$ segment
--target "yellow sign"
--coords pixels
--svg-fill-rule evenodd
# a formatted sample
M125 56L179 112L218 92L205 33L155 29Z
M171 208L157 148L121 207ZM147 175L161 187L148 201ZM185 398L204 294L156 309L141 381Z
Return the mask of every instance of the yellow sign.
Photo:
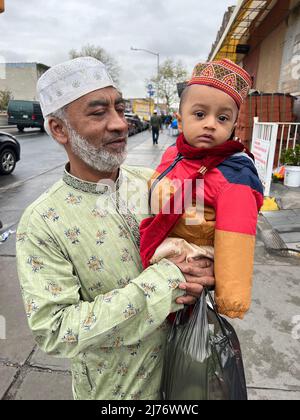
M154 102L153 100L141 99L136 99L133 101L132 110L133 114L137 114L140 118L149 120L154 111Z

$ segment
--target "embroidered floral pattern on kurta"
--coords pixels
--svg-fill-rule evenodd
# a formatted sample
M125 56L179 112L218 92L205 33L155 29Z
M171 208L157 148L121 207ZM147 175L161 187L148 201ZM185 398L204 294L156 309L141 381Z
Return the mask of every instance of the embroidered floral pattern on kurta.
M119 209L110 215L106 206L110 196L109 187L79 181L66 172L63 180L57 183L26 210L18 228L17 245L18 268L22 292L29 324L40 347L53 356L72 359L73 390L75 399L158 399L165 342L169 327L165 321L169 314L181 308L174 300L183 294L177 285L184 280L177 267L165 260L143 272L138 249L139 233L139 223L149 214L123 214ZM153 174L152 170L124 167L119 178L128 182L143 181L145 188L144 196L147 200L147 182ZM121 196L123 185L120 180L117 190Z

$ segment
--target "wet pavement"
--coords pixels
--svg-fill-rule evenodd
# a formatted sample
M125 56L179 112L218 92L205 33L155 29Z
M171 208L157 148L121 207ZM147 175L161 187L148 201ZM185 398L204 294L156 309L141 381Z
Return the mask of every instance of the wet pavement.
M300 268L299 259L282 257L268 253L263 243L258 235L256 250L253 301L252 309L243 321L232 322L238 333L242 346L250 399L255 400L300 400ZM71 390L71 380L68 361L47 356L37 349L28 326L20 294L15 264L15 236L13 235L4 244L0 245L0 399L32 400L51 400L72 399ZM10 179L0 179L0 218L5 224L5 228L12 226L15 229L21 215L26 207L61 177L65 160L63 150L45 135L38 133L33 136L27 136L21 140L24 160ZM126 163L135 165L156 167L164 150L176 140L171 137L162 134L159 146L153 147L150 132L145 132L129 139L129 155ZM6 340L2 336L5 329Z

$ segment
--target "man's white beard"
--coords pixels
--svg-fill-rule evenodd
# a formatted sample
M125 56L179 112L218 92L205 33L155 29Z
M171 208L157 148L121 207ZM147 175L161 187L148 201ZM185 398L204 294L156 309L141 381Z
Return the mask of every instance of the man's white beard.
M102 148L97 148L89 143L86 139L82 137L67 123L70 139L70 144L72 152L91 168L96 170L100 172L109 173L114 171L118 169L124 162L127 156L127 147L121 152L112 153Z

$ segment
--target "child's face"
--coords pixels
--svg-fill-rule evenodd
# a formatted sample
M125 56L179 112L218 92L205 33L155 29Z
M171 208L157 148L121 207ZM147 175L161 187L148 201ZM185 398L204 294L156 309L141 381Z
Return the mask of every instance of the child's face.
M182 129L186 140L190 145L199 148L210 148L226 142L232 135L238 115L238 108L234 100L224 92L209 86L199 85L191 85L188 89L182 103L181 112Z

